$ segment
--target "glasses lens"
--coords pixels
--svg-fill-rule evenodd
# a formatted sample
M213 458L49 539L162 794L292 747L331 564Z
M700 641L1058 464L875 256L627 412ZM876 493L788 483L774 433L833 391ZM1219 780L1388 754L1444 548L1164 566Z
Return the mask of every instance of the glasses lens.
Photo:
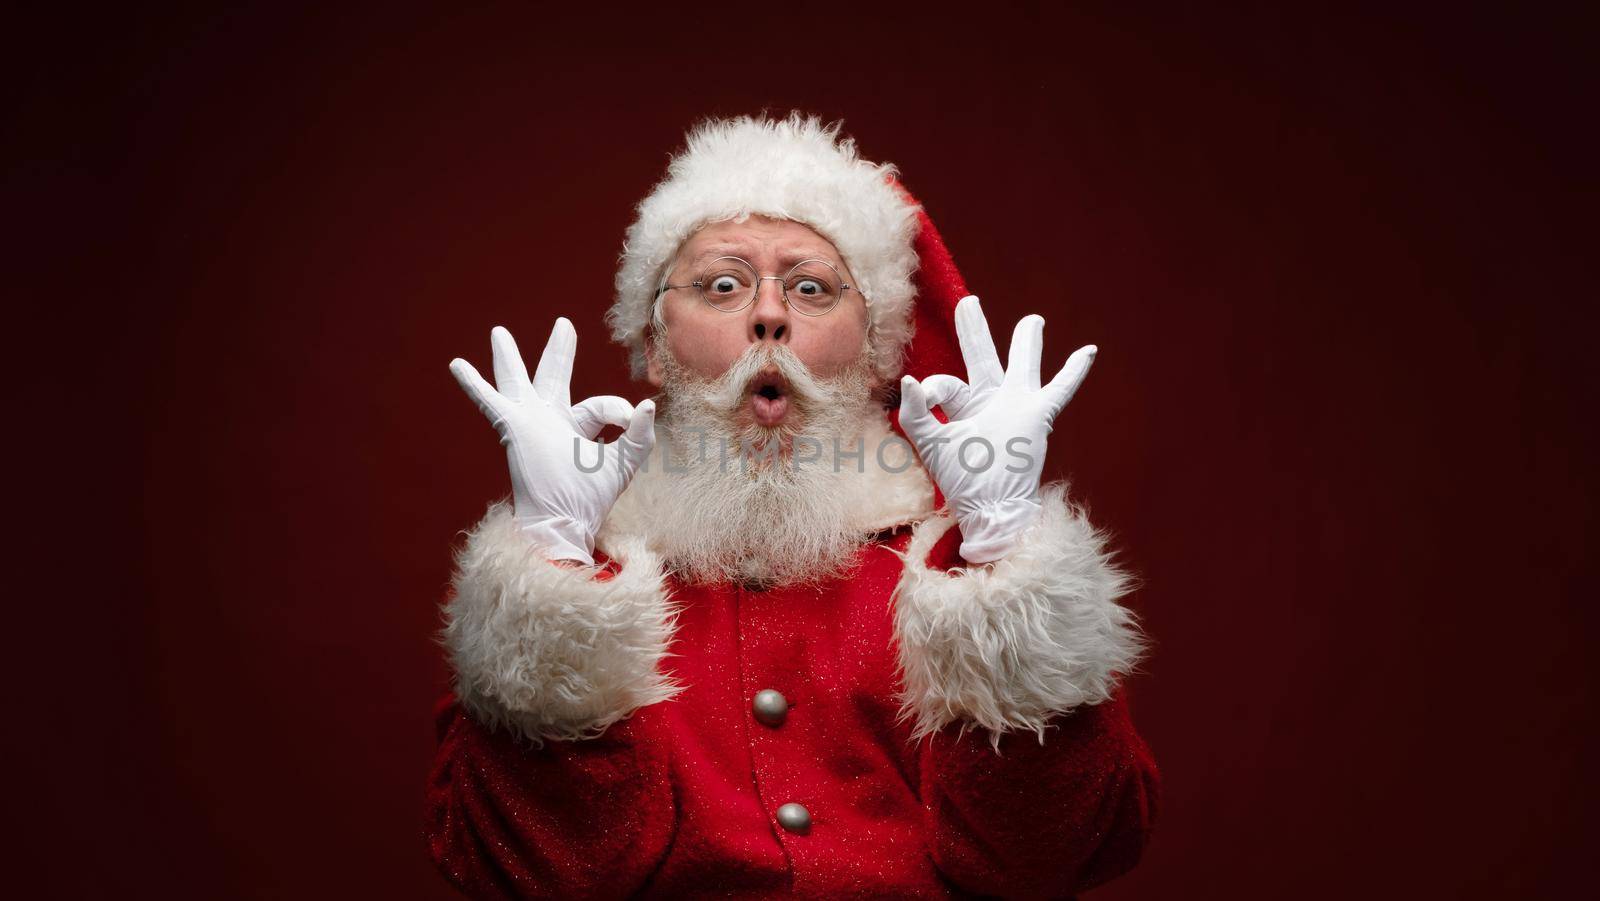
M700 280L701 293L709 304L719 309L728 311L737 310L748 304L754 294L757 281L755 272L742 260L729 256L712 261Z
M819 315L832 309L839 301L842 288L842 278L836 269L823 260L806 260L796 265L790 272L785 281L785 289L791 307L804 314Z

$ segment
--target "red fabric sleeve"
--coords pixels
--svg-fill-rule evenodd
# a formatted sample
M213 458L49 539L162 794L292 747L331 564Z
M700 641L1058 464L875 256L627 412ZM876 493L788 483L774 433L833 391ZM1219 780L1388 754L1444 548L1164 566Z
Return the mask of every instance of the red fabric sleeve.
M440 742L428 788L425 833L431 855L444 876L468 896L478 898L625 897L640 889L665 856L676 817L663 743L641 740L637 719L620 720L598 738L577 742L547 741L542 748L483 727L448 696L440 703L437 716Z
M1010 898L1062 898L1089 889L1131 869L1140 858L1156 813L1159 775L1150 752L1133 727L1124 698L1119 695L1100 705L1082 707L1053 719L1042 746L1034 732L1005 734L997 755L985 730L973 729L958 738L959 726L952 725L928 738L920 750L920 786L934 863L948 879L967 891Z
M997 756L986 730L975 727L959 738L960 724L952 724L929 738L920 748L920 782L935 864L949 879L968 891L1011 898L1065 898L1103 883L1134 868L1140 858L1155 818L1160 776L1151 753L1131 722L1124 690L1100 705L1082 706L1053 718L1042 746L1034 732L1011 732L1002 737ZM951 528L930 550L924 565L945 569L970 566L958 553L962 538L959 526Z

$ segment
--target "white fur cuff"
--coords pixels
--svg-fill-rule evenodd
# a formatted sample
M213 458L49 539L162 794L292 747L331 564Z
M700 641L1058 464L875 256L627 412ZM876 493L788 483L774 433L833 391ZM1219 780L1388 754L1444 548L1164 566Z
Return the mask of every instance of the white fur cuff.
M1129 672L1142 651L1143 643L1133 615L1115 601L1128 590L1129 577L1112 563L1105 539L1066 498L1065 485L1054 484L1043 490L1043 511L1012 553L988 566L940 571L924 565L930 550L954 523L947 515L928 519L916 529L907 551L905 568L895 592L895 621L903 683L901 719L915 717L914 737L919 739L957 720L989 729L994 745L1007 729L1030 729L1043 740L1047 720L1054 714L1108 699L1119 674Z
M681 688L657 671L671 638L675 612L669 603L659 560L639 540L620 540L608 549L623 567L610 581L595 580L598 567L562 567L543 559L516 530L509 506L496 503L469 536L457 559L453 598L448 605L442 639L454 667L456 696L475 717L492 727L504 726L538 744L542 739L573 740L594 737L641 706L668 700Z

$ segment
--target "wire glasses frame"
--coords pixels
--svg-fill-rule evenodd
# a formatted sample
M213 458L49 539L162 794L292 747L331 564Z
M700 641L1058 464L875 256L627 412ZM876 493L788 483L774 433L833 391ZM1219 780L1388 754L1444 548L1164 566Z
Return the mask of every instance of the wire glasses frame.
M696 288L707 304L722 312L736 313L750 306L759 294L759 282L767 280L779 281L785 305L801 314L814 317L824 315L834 309L847 291L858 290L844 281L837 268L825 260L809 259L797 262L784 277L759 275L753 265L739 257L725 256L710 261L697 280L685 285L664 285L656 291L657 299L668 290L690 288ZM749 284L720 284L723 279L735 278L741 275L748 275ZM796 290L803 302L795 303L790 297L791 289ZM813 283L812 294L805 294L801 287L807 282ZM731 269L729 264L737 264L743 272ZM820 271L815 266L826 267Z

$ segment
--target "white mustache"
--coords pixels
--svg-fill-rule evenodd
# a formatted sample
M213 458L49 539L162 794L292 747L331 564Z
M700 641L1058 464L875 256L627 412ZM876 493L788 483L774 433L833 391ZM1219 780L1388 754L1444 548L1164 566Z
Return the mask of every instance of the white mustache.
M783 345L763 344L752 344L731 364L726 372L707 386L703 395L716 409L731 410L744 405L750 381L760 372L770 366L777 369L787 383L787 391L792 403L802 412L836 402L835 390L819 382L793 351Z

